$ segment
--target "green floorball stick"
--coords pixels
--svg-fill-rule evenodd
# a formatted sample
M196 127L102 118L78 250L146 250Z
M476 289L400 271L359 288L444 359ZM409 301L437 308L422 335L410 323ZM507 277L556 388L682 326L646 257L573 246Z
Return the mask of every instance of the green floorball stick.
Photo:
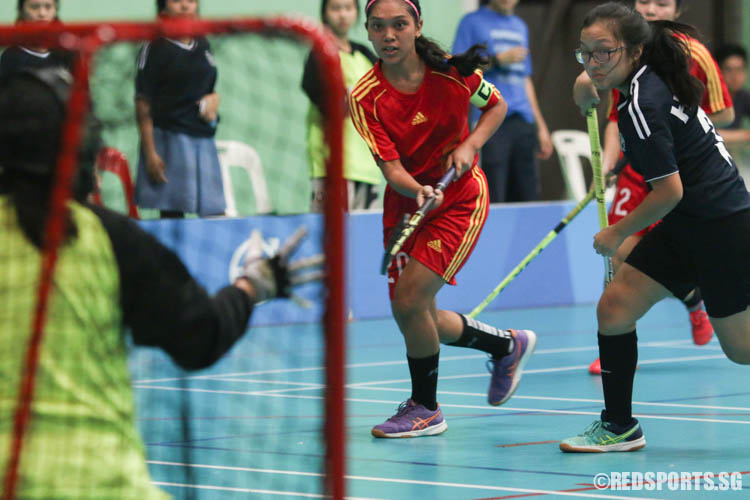
M596 108L592 107L587 114L587 125L591 148L591 162L593 174L594 193L596 198L599 224L601 230L609 226L605 202L605 188L604 179L602 171L601 152L598 119ZM613 269L612 262L610 257L604 257L605 267L605 286L612 281L613 273Z
M381 263L380 275L385 275L388 268L392 260L398 253L406 241L416 228L435 202L435 198L431 197L424 201L423 203L400 231L395 239L392 239L385 253ZM450 167L437 184L436 189L443 191L455 178L456 172L455 167ZM398 226L394 232L399 230Z
M534 258L542 252L557 236L588 204L594 197L594 191L592 187L587 194L541 241L502 281L497 286L484 300L469 313L469 317L474 318L480 313L496 298L498 294L520 274Z

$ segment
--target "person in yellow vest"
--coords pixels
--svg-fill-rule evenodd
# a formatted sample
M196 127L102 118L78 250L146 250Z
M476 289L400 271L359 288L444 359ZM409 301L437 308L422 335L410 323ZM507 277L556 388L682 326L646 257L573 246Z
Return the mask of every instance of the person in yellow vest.
M14 429L35 312L50 195L62 139L61 131L71 79L66 70L49 68L21 71L0 84L0 308L0 470L8 477L9 463L17 463L17 480L11 497L41 499L160 499L169 497L151 483L145 460L144 447L135 424L134 400L127 364L125 326L136 344L163 348L184 369L198 369L212 365L246 332L255 302L289 294L298 280L288 258L303 236L299 230L273 259L262 258L260 233L254 231L242 276L212 297L193 279L177 256L125 216L73 200L69 201L64 244L59 248L35 372L28 424L20 434ZM11 444L21 437L20 460L11 460ZM85 199L85 190L77 190L77 198Z
M372 68L377 59L370 49L349 39L348 34L359 16L360 8L357 0L321 0L321 18L323 23L333 34L338 44L342 71L346 87L350 91L360 78ZM307 127L307 150L311 171L311 184L312 190L311 211L320 213L323 209L325 196L324 188L326 173L325 162L328 153L324 140L323 127L324 97L317 62L311 53L305 65L302 83L302 87L310 102L306 121ZM381 172L372 157L366 144L355 130L352 122L347 117L345 121L344 152L344 176L347 181L349 209L368 209L374 206L378 198L378 187L383 180Z

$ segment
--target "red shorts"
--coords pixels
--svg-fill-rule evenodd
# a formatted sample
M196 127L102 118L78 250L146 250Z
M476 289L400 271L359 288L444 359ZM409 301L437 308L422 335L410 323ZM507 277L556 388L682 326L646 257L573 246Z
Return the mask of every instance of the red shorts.
M647 185L642 176L634 170L627 164L618 177L615 197L610 207L608 218L609 224L613 225L630 213L645 199L649 192ZM659 223L657 222L650 226L639 231L634 235L643 236Z
M487 182L482 170L475 166L445 190L444 200L440 207L429 212L392 261L388 269L389 294L392 300L395 287L401 272L412 257L440 276L446 282L452 285L457 284L454 276L464 265L474 248L488 215L489 205ZM386 196L384 212L384 244L387 245L392 232L405 213L413 213L417 208L415 201L389 190Z

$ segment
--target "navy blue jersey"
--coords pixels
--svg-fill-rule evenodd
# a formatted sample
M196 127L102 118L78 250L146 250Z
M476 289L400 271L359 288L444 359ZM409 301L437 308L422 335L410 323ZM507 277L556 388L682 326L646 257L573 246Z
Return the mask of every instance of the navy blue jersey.
M72 69L72 64L73 58L70 52L59 50L53 50L46 52L39 52L19 46L13 46L6 49L0 56L0 81L23 69L63 68L69 71Z
M200 117L199 102L202 97L213 92L217 78L217 69L206 38L196 38L188 45L164 37L144 45L139 53L137 61L136 96L149 101L154 126L173 132L183 133L199 137L213 137L215 133L215 126L208 123Z
M701 108L687 109L679 102L659 76L646 65L638 70L630 83L629 94L618 106L619 115L618 122L621 138L621 146L631 165L648 182L679 173L683 186L683 198L672 212L702 219L715 219L750 208L750 196L732 158L710 120Z

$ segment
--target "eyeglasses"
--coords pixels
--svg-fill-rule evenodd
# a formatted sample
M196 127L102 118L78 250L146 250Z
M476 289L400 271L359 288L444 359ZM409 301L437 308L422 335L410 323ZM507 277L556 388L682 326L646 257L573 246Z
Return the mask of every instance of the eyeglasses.
M600 49L592 51L586 51L580 48L575 50L575 56L577 61L581 64L588 64L592 58L599 64L607 64L611 59L612 55L626 48L622 46L611 49Z

